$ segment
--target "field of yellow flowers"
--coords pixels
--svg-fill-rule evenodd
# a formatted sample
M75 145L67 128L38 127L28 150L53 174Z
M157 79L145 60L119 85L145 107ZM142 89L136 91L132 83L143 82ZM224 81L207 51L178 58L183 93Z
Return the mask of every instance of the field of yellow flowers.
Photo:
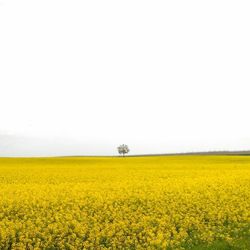
M16 159L0 158L0 249L250 249L250 157L246 156L154 156L152 157L104 157L28 158Z

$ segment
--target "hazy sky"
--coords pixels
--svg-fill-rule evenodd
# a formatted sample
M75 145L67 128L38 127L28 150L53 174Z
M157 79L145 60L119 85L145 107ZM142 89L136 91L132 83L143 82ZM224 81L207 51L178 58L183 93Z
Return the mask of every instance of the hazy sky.
M116 147L122 143L129 144L132 154L217 150L250 149L250 86L250 1L222 1L218 0L202 1L166 1L128 0L124 1L44 0L0 0L0 156L90 154L116 154Z

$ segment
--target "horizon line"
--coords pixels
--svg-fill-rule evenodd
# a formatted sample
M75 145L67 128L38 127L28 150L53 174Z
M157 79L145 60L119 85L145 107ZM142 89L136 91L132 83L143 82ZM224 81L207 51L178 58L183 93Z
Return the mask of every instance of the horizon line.
M244 156L250 155L250 150L214 150L212 151L192 151L188 152L166 153L159 153L153 154L155 153L149 154L128 154L124 156L118 154L114 155L64 155L38 156L40 155L34 156L0 156L0 160L2 158L63 158L92 157L117 157L121 158L132 157L140 157L161 156L183 156L194 155L192 156L198 155L202 156L225 155L229 155L227 156L234 155L240 155Z

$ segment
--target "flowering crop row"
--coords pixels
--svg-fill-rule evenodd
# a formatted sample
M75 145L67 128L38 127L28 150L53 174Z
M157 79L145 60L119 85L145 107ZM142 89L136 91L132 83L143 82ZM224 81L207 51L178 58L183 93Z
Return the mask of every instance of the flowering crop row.
M211 244L218 239L233 245L237 239L250 237L250 158L237 156L177 156L179 157L95 158L58 158L24 159L0 159L0 249L188 249L200 244Z

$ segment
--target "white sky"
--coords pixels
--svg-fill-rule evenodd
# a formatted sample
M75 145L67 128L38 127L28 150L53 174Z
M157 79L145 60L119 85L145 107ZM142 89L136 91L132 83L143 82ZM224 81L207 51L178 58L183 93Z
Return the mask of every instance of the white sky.
M249 96L250 82L250 1L215 0L205 1L166 1L128 0L124 1L44 0L0 0L0 156L51 155L75 155L116 154L116 147L122 143L129 144L132 154L177 152L213 150L233 150L250 149L250 118L249 114L250 100Z

